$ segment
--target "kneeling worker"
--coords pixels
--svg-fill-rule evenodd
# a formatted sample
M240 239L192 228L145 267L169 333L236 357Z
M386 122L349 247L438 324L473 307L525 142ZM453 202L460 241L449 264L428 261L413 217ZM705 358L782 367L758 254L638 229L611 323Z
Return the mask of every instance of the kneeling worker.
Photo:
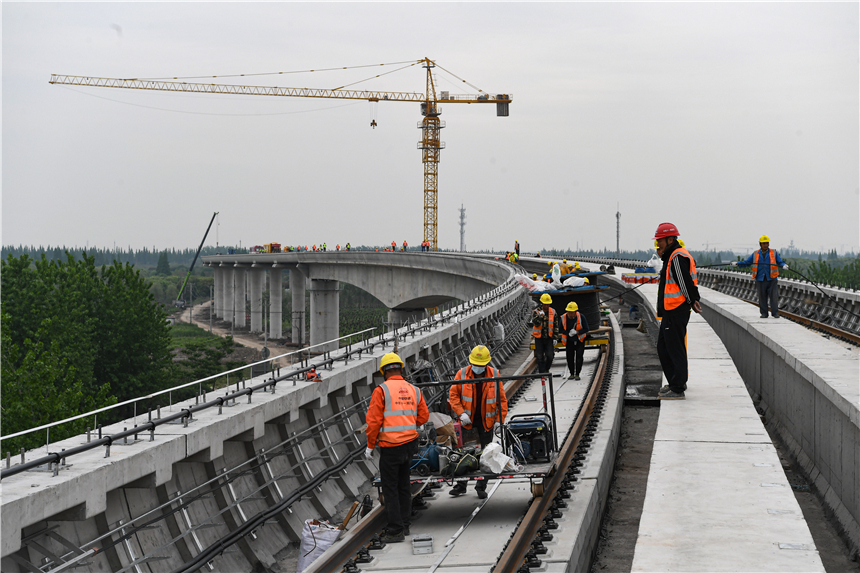
M577 303L571 302L567 305L565 314L561 318L561 323L562 341L566 348L566 357L570 376L575 380L580 380L580 374L583 364L584 358L585 340L589 329L587 321L584 315L579 312Z
M379 466L382 492L388 517L388 525L380 537L384 543L401 542L409 532L412 501L410 482L410 471L413 457L418 451L418 427L429 420L429 411L421 391L402 378L403 361L396 353L388 353L381 358L380 370L386 380L373 390L367 415L367 448L364 454L368 460L372 459L375 446L379 445L380 459Z
M507 416L508 406L503 384L499 382L499 397L496 396L495 382L480 382L452 384L449 393L449 402L454 413L467 430L475 426L482 449L492 441L495 428L498 428ZM480 345L474 347L469 357L470 365L457 371L455 379L466 381L477 378L491 378L500 375L499 371L486 365L492 360L487 346ZM478 480L476 484L476 492L479 498L483 499L487 497L486 491L487 485L486 480ZM459 482L448 493L454 497L466 493L466 482ZM501 419L497 419L497 403L500 403Z

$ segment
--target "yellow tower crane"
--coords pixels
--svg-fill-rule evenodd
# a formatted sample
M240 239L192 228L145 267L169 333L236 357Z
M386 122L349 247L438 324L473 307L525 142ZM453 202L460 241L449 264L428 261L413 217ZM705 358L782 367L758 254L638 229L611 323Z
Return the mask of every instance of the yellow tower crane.
M417 127L422 130L422 138L417 147L421 150L424 169L424 239L434 251L438 249L437 232L437 218L438 166L441 150L446 146L440 139L440 130L445 127L445 122L439 119L441 112L440 104L455 103L496 103L497 116L508 117L512 94L491 95L483 92L473 95L453 95L446 91L437 92L432 73L437 64L428 58L415 62L426 69L426 94L418 93L336 89L320 89L235 85L140 79L124 79L52 74L49 83L69 85L126 89L222 94L366 100L371 102L390 101L419 102L423 118ZM371 125L375 127L375 120Z

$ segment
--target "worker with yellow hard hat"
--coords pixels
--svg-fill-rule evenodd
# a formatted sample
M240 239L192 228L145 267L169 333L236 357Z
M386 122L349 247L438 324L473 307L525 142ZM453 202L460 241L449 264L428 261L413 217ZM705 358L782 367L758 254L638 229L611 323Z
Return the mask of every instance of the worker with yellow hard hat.
M773 318L779 318L778 306L779 296L777 279L779 275L779 267L789 271L789 266L784 262L776 251L769 248L770 238L766 235L762 235L759 239L760 248L745 260L731 262L732 266L738 266L743 267L752 266L752 273L755 278L758 289L760 312L761 318L768 318L768 305Z
M489 365L491 356L488 348L482 344L473 348L469 356L469 365L459 370L454 379L462 382L452 384L449 393L449 401L454 418L458 419L465 429L476 429L482 449L492 441L494 432L504 421L507 415L508 406L503 384L498 383L499 395L496 396L496 382L468 382L475 379L492 378L499 375L499 371ZM480 499L486 498L487 480L477 480L475 490ZM466 482L459 482L448 493L455 497L466 493ZM497 406L500 406L500 417L497 417Z
M561 325L562 341L566 349L566 357L569 373L568 377L579 381L584 359L585 341L589 328L586 318L579 310L578 303L570 302L561 318Z
M516 253L519 258L520 252L520 245L518 241L519 240L515 240L514 250Z
M418 451L418 428L429 420L429 411L421 391L402 377L404 362L395 352L383 355L380 364L380 370L385 380L373 390L366 418L367 426L366 432L367 442L365 456L369 462L373 457L373 452L378 449L380 453L379 467L382 493L384 497L388 523L380 537L385 543L402 542L409 533L412 500L409 475L413 457Z
M535 347L535 356L539 373L548 373L554 358L554 344L559 332L559 319L555 310L551 305L552 299L549 294L544 293L540 298L540 304L533 312L531 321Z
M559 263L560 274L565 275L570 274L570 273L572 269L571 268L568 264L566 259L563 259L561 263Z

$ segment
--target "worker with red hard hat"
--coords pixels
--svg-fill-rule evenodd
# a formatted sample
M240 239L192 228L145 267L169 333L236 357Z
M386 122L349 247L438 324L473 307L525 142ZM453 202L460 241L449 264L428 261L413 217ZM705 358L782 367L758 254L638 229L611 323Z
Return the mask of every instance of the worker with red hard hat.
M685 399L688 377L688 366L686 346L686 332L691 310L697 313L701 312L700 299L697 286L697 278L695 261L692 255L678 242L679 232L673 223L660 223L654 236L658 249L662 249L661 258L663 262L658 285L657 315L661 317L657 346L658 354L667 383L659 392L658 399Z

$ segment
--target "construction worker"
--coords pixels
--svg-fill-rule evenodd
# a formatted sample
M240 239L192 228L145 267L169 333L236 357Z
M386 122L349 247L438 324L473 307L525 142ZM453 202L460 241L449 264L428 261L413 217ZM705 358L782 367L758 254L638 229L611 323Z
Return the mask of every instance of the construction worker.
M350 251L351 249L351 244L348 242L347 242L345 247L346 251Z
M770 238L766 235L762 235L759 239L760 249L743 261L735 261L730 264L734 266L746 267L752 265L752 273L758 287L760 314L761 318L768 318L768 302L770 307L770 311L773 318L779 318L778 304L779 298L777 279L779 275L779 267L789 271L789 266L784 262L776 251L769 248Z
M380 370L385 380L373 390L366 418L367 426L366 432L367 442L365 457L369 462L373 457L374 450L378 449L380 454L379 466L382 492L389 523L379 538L386 543L402 542L409 533L412 500L409 475L413 457L418 451L418 427L428 421L429 411L421 391L401 377L404 363L396 353L388 353L383 356L380 363Z
M515 240L515 246L514 244L516 254L519 256L520 252L520 245L518 241L519 240Z
M583 364L584 359L585 341L589 328L588 323L584 315L578 311L578 306L576 302L570 302L565 309L566 311L561 318L561 324L562 342L566 349L566 356L569 372L569 376L576 380L580 380L580 374Z
M495 382L466 382L452 385L449 392L449 401L454 415L466 429L476 428L482 449L491 442L495 430L500 427L507 414L508 407L503 385L499 382L499 394L497 398ZM473 348L469 357L470 365L459 370L455 376L455 380L466 381L478 378L492 378L498 376L499 372L488 364L492 360L487 346L479 345ZM486 498L487 480L477 480L476 485L476 494L481 499ZM454 497L466 493L466 482L459 482L448 493ZM499 404L501 417L497 420L497 408Z
M396 241L392 241L391 246L391 250L392 252L396 251Z
M551 306L552 300L549 294L544 293L540 298L541 305L534 310L532 315L533 335L535 343L535 356L539 373L549 372L554 358L554 343L559 331L557 314Z
M327 247L326 243L323 243L322 246L322 250L324 253L327 249Z
M405 252L407 251L407 241L404 240L403 243L402 247L402 251Z
M340 247L339 242L336 246L336 251L340 251Z
M657 344L658 354L667 383L658 393L658 399L685 399L688 377L688 367L686 345L686 331L691 309L697 313L701 313L697 283L696 265L693 256L677 242L679 233L675 225L668 223L660 223L654 237L662 253L663 266L661 270L658 288L657 313L661 320Z

